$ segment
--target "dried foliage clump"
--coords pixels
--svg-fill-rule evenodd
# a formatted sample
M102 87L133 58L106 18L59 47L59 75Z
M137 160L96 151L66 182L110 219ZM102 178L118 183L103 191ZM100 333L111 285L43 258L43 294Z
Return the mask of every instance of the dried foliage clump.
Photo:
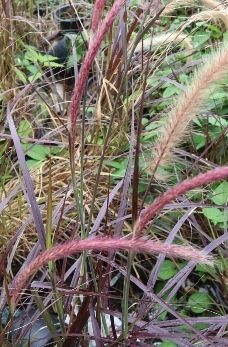
M34 343L33 328L39 336L40 328L35 329L37 321L46 327L48 339L58 346L89 345L92 340L96 346L127 345L150 345L170 341L177 346L222 345L226 342L223 328L227 322L225 314L225 252L224 245L228 238L222 227L226 210L224 199L228 174L225 149L228 131L223 115L213 109L213 114L201 119L202 110L207 112L207 99L228 74L228 45L223 41L228 25L226 4L215 0L190 1L174 0L163 6L157 1L134 5L123 0L115 0L112 5L100 0L96 0L91 11L85 11L84 3L72 5L75 18L86 12L86 23L75 36L47 32L48 27L55 28L56 24L52 23L52 14L59 1L38 8L31 2L25 9L25 4L2 1L0 42L2 46L0 103L2 126L0 133L0 241L1 245L0 268L2 287L0 298L0 310L6 318L2 324L1 337L13 344ZM71 58L60 67L72 72L72 84L64 78L53 62L40 63L53 43L51 36L60 41L71 37L73 67L69 68ZM210 297L209 306L197 302L197 307L201 312L190 311L190 296L198 294ZM211 136L212 118L219 119L220 136ZM218 221L215 226L205 212L214 207ZM212 34L199 39L194 32L204 33L198 22ZM22 324L14 314L23 310L28 316ZM195 146L194 135L203 137L203 145ZM23 22L32 31L23 38ZM36 61L29 54L29 44L38 56ZM202 122L199 135L194 124L197 119ZM40 75L38 79L34 79L33 73L38 66ZM72 43L83 42L81 51ZM12 31L16 23L21 27L17 32ZM202 329L196 325L206 322L207 327ZM215 158L220 152L224 152L218 162ZM218 205L214 196L222 197ZM20 65L14 66L19 57Z

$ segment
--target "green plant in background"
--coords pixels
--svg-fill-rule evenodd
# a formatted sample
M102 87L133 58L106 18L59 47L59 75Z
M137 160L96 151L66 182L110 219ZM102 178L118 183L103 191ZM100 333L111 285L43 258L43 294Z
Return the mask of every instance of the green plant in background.
M66 40L67 38L67 43L69 47L69 51L70 53L67 62L67 67L68 69L74 66L74 58L75 60L74 54L74 50L76 54L77 63L79 63L81 62L83 57L84 57L85 51L85 40L83 37L82 33L78 34L74 34L70 33L69 34L65 34Z
M24 48L24 52L16 55L14 69L16 74L21 82L25 84L29 82L35 82L43 77L44 70L48 68L63 67L63 65L56 62L57 58L50 55L40 53L35 47L28 45L23 44Z
M187 304L187 308L191 310L193 313L200 314L210 309L212 305L212 300L210 296L207 292L202 292L198 291L190 295Z
M33 144L29 142L28 138L33 138L33 128L31 123L26 119L22 119L19 124L18 133L21 139L22 145L22 147L26 155L28 168L31 169L37 168L46 160L53 156L57 155L61 153L62 149L56 146L49 146L42 144Z
M177 346L174 342L166 340L164 341L160 344L159 343L159 347L177 347Z
M209 194L208 199L214 203L216 205L224 205L225 209L224 210L214 207L208 208L204 208L202 209L203 213L213 224L218 226L222 228L226 228L228 223L228 208L227 210L228 202L228 182L223 182L215 186L214 190Z

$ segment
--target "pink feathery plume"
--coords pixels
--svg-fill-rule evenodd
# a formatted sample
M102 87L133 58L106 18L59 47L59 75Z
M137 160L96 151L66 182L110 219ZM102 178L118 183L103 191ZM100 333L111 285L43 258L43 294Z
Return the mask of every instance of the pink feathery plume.
M72 138L73 143L75 139L75 131L76 121L78 117L79 113L80 103L82 97L86 82L87 81L90 69L105 35L113 23L116 17L126 0L116 0L111 9L100 26L97 33L92 40L81 67L79 73L77 81L75 85L71 101L71 105L69 115L69 128Z
M176 245L168 245L158 241L149 240L146 238L111 238L103 237L105 238L96 237L77 241L75 240L67 242L66 243L57 245L43 252L32 261L16 279L14 288L12 291L12 297L13 303L17 302L21 294L22 289L25 287L30 277L43 266L50 261L54 261L58 259L66 257L79 252L91 250L104 251L109 251L124 250L145 253L150 253L163 254L170 257L180 257L189 260L193 260L199 263L211 263L212 258L205 253L192 247L187 247Z
M142 231L146 226L155 216L155 215L161 211L163 207L179 196L185 193L190 190L200 186L204 184L205 185L218 180L225 179L228 175L228 166L222 167L211 170L205 173L200 174L195 177L191 179L187 179L184 181L178 184L160 196L150 205L142 211L136 223L134 233L135 237L139 237Z
M214 169L202 174L198 175L192 179L188 179L171 189L159 197L148 207L142 212L136 224L134 236L132 239L126 238L102 238L96 237L92 239L87 239L76 241L75 240L52 247L41 254L28 265L26 269L20 274L15 281L15 286L12 293L12 299L14 304L18 301L21 291L26 285L30 277L44 265L50 261L54 261L61 258L70 256L72 254L79 252L91 250L106 251L126 250L130 251L163 254L170 257L179 257L197 262L210 263L213 259L202 251L196 249L191 247L186 247L178 245L168 245L159 241L155 241L140 237L142 231L150 220L168 203L182 194L203 184L208 184L214 181L220 180L228 177L228 166Z
M94 6L92 15L91 24L91 32L94 33L97 31L101 18L105 5L105 0L96 0Z

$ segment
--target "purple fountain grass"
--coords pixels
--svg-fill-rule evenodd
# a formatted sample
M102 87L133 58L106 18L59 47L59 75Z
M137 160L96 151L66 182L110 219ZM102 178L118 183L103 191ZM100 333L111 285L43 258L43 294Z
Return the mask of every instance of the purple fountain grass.
M204 184L205 185L218 180L224 179L228 177L228 166L225 166L211 170L205 173L200 174L195 177L191 179L187 179L184 181L178 184L163 194L158 197L152 204L142 211L136 223L134 233L135 237L139 237L146 226L151 219L153 219L155 215L161 211L164 206L179 196L185 193L190 190L200 186Z
M89 250L108 251L125 250L139 252L152 252L158 254L162 254L171 257L180 257L184 259L207 263L211 262L212 259L202 251L196 249L191 247L185 247L177 245L168 245L158 241L149 240L145 238L139 237L147 224L165 205L180 195L203 184L207 184L228 177L228 166L214 169L202 174L198 175L192 179L188 179L177 185L159 197L148 207L142 212L136 224L133 238L104 238L96 237L92 239L88 239L76 241L75 240L61 244L47 250L41 254L29 264L25 270L19 275L15 282L15 286L13 290L12 296L14 304L18 300L21 291L24 287L32 274L40 269L44 265L50 261L54 261L61 258L70 256L75 253Z
M13 303L17 302L22 290L26 285L32 274L33 274L50 261L54 261L58 259L67 257L75 253L91 250L104 251L110 251L125 250L137 252L143 252L160 254L160 253L170 257L174 257L183 258L187 260L193 260L199 263L212 263L212 258L201 251L189 246L188 247L176 245L167 245L159 241L150 240L146 238L119 238L95 237L91 239L75 240L57 245L45 251L35 258L17 278L12 292L12 297Z
M180 257L184 259L207 263L211 262L212 259L202 251L196 249L191 247L185 247L177 245L168 245L158 241L149 240L141 237L142 231L150 220L168 203L182 194L203 184L207 184L228 177L228 166L214 169L202 174L198 175L192 179L188 179L177 185L159 197L148 207L142 212L136 224L133 238L104 238L96 237L92 239L88 239L76 241L75 240L61 244L47 250L41 254L29 264L25 270L19 275L15 282L15 286L13 290L12 297L13 303L16 303L23 288L24 288L32 274L33 274L50 261L54 261L61 258L66 257L78 252L89 250L108 251L125 250L139 252L152 252L158 254L163 254L170 257Z
M108 31L112 25L115 19L126 0L116 0L111 9L100 26L97 33L92 40L81 67L79 73L77 81L75 85L71 101L71 104L69 114L69 129L72 139L73 143L75 139L75 133L76 129L75 128L77 119L79 115L80 103L88 76L93 62L96 56L105 35Z
M92 16L91 23L91 32L94 33L98 30L98 28L102 15L105 5L105 0L96 0L95 4L94 5Z

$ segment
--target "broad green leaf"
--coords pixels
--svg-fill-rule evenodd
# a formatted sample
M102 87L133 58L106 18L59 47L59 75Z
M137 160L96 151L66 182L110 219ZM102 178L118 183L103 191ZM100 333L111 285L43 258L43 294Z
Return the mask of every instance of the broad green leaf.
M26 161L28 168L29 169L35 169L40 167L43 161L39 161L32 159L30 159Z
M202 30L203 31L199 30L198 30L196 34L194 35L193 40L193 44L194 48L198 47L198 46L202 45L209 40L210 36L211 36L211 32L206 32Z
M36 72L36 73L28 78L30 82L32 82L36 81L36 80L41 78L43 75L41 72Z
M57 67L62 67L65 65L61 64L60 64L56 62L52 62L54 61L50 62L47 61L43 63L42 66L45 67L54 67L52 68Z
M139 2L139 0L131 0L130 5L133 7L138 6Z
M33 145L29 144L22 144L24 151L25 149L25 154L29 157L37 161L42 161L46 159L50 156L50 148L46 146L38 144Z
M22 119L19 124L18 135L23 138L24 137L32 137L33 135L33 129L31 123L26 119Z
M154 86L158 84L159 77L153 76L151 78L150 76L147 80L148 86L154 87Z
M166 340L164 341L158 346L163 347L177 347L177 346L174 342Z
M26 84L27 82L27 76L20 70L15 66L13 68L17 76L20 80L22 83Z
M35 62L39 61L39 53L38 53L34 50L30 50L26 52L24 56L25 58L25 59L29 60L33 62Z
M114 171L111 175L115 178L120 178L124 177L124 176L126 172L126 167L122 167L119 169Z
M203 208L203 214L209 219L216 225L216 224L223 223L225 220L225 213L227 213L227 211L222 212L220 209L214 208Z
M195 269L197 272L204 273L210 273L215 270L211 267L205 264L198 264Z
M148 183L147 183L141 182L143 183L139 183L138 188L138 193L142 193L146 192L147 186L148 188Z
M189 80L189 76L185 74L180 74L179 79L180 83L185 84L187 84Z
M33 75L38 74L36 73L40 73L40 71L37 66L33 65L34 64L30 64L26 67L29 72Z
M180 89L173 85L172 85L170 86L169 86L165 89L163 93L163 97L166 98L174 95L178 95L180 93Z
M209 116L208 115L208 119L207 117L209 123L212 125L217 126L221 128L221 127L225 127L228 126L228 121L225 119L221 117ZM227 98L227 93L225 93L226 95Z
M218 185L216 189L213 192L211 199L215 204L220 205L227 204L228 202L228 182L226 181Z
M170 260L165 260L162 264L159 271L158 276L159 279L163 280L167 280L174 276L178 271L178 270L174 263Z
M39 54L39 61L44 64L45 63L49 62L50 63L55 61L58 60L58 57L57 57L50 55L46 54L42 55L44 54Z
M160 127L162 125L158 122L155 122L151 121L145 128L145 130L149 131L154 130Z
M207 328L211 325L204 323L198 323L193 325L195 329L200 330L198 331L202 331L202 330Z
M194 293L189 297L188 301L188 305L189 305L192 312L197 313L201 313L209 309L212 305L212 300L208 293L204 292L199 292L199 291Z
M192 139L193 137L193 141L197 150L198 150L204 147L206 142L206 138L204 134L198 133L194 133Z
M142 126L146 126L149 122L149 119L143 117L141 122Z
M216 269L217 269L222 273L226 271L228 267L228 259L219 259L215 261L215 266L211 266L204 264L198 264L196 267L196 271L201 273L205 273L213 275L217 274L216 273Z
M208 23L207 26L208 28L211 32L211 38L217 39L222 38L223 33L222 32L219 27L218 27L215 25Z
M56 155L60 153L63 149L63 148L56 146L51 146L50 148L49 146L50 152L51 155Z

